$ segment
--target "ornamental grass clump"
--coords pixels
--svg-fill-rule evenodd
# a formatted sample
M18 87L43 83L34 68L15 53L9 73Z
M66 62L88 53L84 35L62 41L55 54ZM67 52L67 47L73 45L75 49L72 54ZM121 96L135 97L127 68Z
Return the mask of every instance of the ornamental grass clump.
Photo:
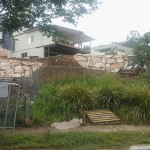
M124 94L124 101L125 105L131 107L129 108L133 108L128 112L127 111L125 115L128 117L126 118L130 118L130 123L139 124L145 124L150 123L150 93L149 89L147 85L143 83L136 82L136 83L129 84L126 88Z
M66 119L71 119L71 117L82 117L85 110L93 109L96 104L96 97L94 92L87 84L83 82L81 83L77 81L78 82L75 82L61 86L58 90L58 94L57 99L58 110L61 114L66 116L68 118Z
M115 111L119 106L123 96L124 87L122 83L113 76L109 75L105 74L107 75L105 75L101 77L99 82L100 82L99 86L97 92L98 90L98 107L101 109L109 109L113 111Z

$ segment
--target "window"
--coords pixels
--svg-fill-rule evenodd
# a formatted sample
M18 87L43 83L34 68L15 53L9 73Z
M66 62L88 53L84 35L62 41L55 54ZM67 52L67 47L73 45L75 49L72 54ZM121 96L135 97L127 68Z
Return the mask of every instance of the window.
M27 53L21 53L22 57L23 59L23 57L27 57Z
M34 36L32 35L33 36L29 36L28 39L28 44L30 44L34 42Z
M49 51L48 47L44 47L44 57L49 57Z

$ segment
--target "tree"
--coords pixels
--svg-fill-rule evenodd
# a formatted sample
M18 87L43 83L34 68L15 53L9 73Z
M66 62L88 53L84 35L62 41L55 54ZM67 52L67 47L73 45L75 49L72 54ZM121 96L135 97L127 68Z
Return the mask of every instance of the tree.
M126 40L123 44L122 42L122 45L125 46L132 48L135 48L136 44L137 46L139 41L140 36L139 32L135 30L131 30L130 33L130 35L128 35Z
M150 65L149 67L150 63L150 32L145 33L142 37L139 38L138 43L134 49L133 54L134 52L134 60L136 63L141 65L142 66L146 65L146 66L149 72L150 70Z
M54 26L49 26L53 24L52 23L53 19L60 18L64 21L67 22L75 24L79 17L84 16L82 15L90 13L98 8L98 4L99 4L98 0L0 0L0 30L3 31L7 31L11 33L22 29L25 28L31 28L35 26L37 26L42 29L52 28Z

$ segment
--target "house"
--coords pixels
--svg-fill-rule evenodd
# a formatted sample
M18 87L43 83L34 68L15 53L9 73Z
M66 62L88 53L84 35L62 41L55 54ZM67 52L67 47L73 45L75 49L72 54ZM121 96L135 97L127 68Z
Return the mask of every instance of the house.
M91 43L92 39L93 41L94 39L86 35L81 31L76 30L56 25L55 27L56 29L60 34L54 37L48 37L41 31L37 28L29 29L27 29L23 31L14 33L13 35L13 39L11 49L9 52L9 57L38 57L42 58L60 54L67 54L86 53L90 53ZM85 44L83 43L88 42L88 46L83 45Z
M110 54L110 52L112 52L123 55L132 56L133 54L133 49L131 48L120 45L118 44L112 43L108 45L103 45L91 48L93 49L91 50L98 52L106 54Z

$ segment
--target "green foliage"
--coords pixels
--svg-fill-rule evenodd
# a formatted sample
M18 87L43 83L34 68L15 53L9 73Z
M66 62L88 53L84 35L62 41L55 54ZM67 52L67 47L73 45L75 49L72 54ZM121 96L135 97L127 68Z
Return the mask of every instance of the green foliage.
M119 108L120 102L122 98L124 87L122 83L117 79L114 76L110 75L105 75L100 78L100 85L98 91L98 103L99 103L98 107L101 108L106 109L110 109L114 111L118 106Z
M111 74L105 74L98 76L90 75L87 71L84 76L76 75L67 75L58 80L48 83L42 86L41 89L33 106L33 110L32 114L33 124L38 125L48 124L56 121L60 121L69 120L75 117L82 117L84 110L95 109L109 109L118 114L118 115L122 122L136 124L148 124L150 119L150 94L147 85L145 82L145 75L143 78L142 76L131 80L129 79L121 79Z
M134 30L133 30L129 33L131 34L127 36L127 40L123 43L121 43L121 45L132 48L134 49L138 44L139 43L140 35L138 31Z
M150 41L150 32L145 33L142 37L139 38L138 43L135 47L134 49L136 50L133 51L134 55L134 59L135 63L140 64L142 66L146 65L148 70L149 70L150 60L150 45L149 47Z
M33 107L32 117L33 119L33 123L39 125L47 122L51 122L71 119L74 117L80 117L83 115L83 111L88 109L93 108L94 105L96 101L95 100L95 94L90 88L84 81L78 82L81 80L77 81L72 80L72 83L68 82L71 81L68 78L68 81L65 78L64 81L56 81L56 83L47 84L42 87L39 93L35 103Z
M75 82L63 86L58 90L58 94L56 102L59 107L59 109L63 115L64 112L65 114L69 119L70 114L73 114L74 118L75 117L79 116L82 117L85 110L88 110L94 108L95 102L96 104L95 98L95 94L86 83Z
M136 83L129 84L126 88L124 94L125 102L124 100L125 105L127 105L131 110L124 114L126 115L130 118L128 122L130 122L136 124L141 123L139 124L149 123L150 117L150 95L148 86L143 83L136 82Z
M77 19L82 16L96 10L99 3L98 0L82 0L78 1L70 0L56 0L58 1L52 0L23 0L25 1L17 0L11 0L5 1L7 0L1 0L0 3L0 30L12 32L17 31L23 28L29 28L37 26L44 27L45 30L48 31L50 26L48 26L52 24L52 19L59 18L60 18L65 22L69 22L75 24Z
M46 119L48 121L53 120L54 122L55 118L55 113L56 115L57 113L56 105L54 100L55 100L57 85L53 84L48 84L43 86L42 86L41 90L40 90L34 105L33 104L32 113L33 123L37 125L42 125L40 124L46 123ZM56 113L55 112L56 110Z

